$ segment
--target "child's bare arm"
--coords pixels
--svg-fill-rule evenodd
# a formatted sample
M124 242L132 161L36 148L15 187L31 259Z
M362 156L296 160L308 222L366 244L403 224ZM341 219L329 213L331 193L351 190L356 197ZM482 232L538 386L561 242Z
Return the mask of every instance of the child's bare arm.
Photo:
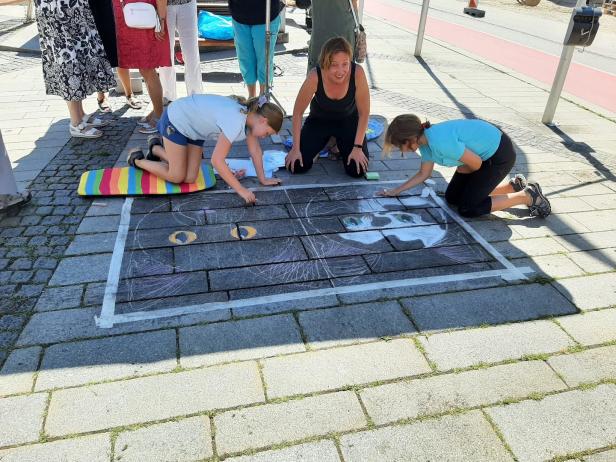
M216 170L222 179L242 197L247 203L252 204L256 202L256 199L253 193L249 190L241 185L241 184L226 164L225 160L231 148L232 143L222 134L219 137L212 156L212 165Z
M247 144L250 155L256 171L259 181L262 185L267 186L277 185L282 182L278 179L270 179L266 178L263 165L263 154L258 138L252 135L247 135Z
M432 173L434 166L434 162L422 162L420 169L414 176L401 185L393 189L389 190L386 189L380 192L379 195L386 196L396 196L403 192L416 186L422 183L430 177Z

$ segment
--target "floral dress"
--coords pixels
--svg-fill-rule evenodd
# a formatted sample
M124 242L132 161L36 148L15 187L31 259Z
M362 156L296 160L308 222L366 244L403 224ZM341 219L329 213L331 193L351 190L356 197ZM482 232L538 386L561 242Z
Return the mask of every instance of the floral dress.
M106 57L102 42L95 25L94 19L87 0L35 0L36 15L39 32L43 71L47 94L60 96L66 101L79 101L98 91L106 91L115 86L115 79L109 62Z

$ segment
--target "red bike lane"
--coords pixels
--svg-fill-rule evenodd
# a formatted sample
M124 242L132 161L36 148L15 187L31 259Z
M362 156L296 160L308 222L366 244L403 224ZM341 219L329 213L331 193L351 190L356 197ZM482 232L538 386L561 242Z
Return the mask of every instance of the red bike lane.
M560 57L549 54L506 40L456 24L431 17L429 12L425 34L486 59L551 86ZM571 63L563 90L581 99L616 113L616 76L576 63ZM419 20L419 14L394 6L387 2L376 0L366 0L364 9L368 14L413 31L417 31ZM415 42L409 42L409 49L414 50Z

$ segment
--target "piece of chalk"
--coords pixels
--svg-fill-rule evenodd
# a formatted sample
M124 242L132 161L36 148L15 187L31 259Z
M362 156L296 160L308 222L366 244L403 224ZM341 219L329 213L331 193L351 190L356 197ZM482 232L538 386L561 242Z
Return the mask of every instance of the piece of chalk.
M106 203L98 202L94 202L90 205L97 206L103 207L108 205Z
M365 178L368 180L379 180L380 178L380 176L378 172L366 172L365 174Z

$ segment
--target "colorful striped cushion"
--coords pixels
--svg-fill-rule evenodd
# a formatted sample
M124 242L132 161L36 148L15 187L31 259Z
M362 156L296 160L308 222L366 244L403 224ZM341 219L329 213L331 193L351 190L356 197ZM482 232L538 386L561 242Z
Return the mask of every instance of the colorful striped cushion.
M212 167L208 164L202 163L201 170L195 183L187 184L188 183L177 184L171 183L159 178L148 172L132 167L120 167L87 171L81 176L77 193L82 196L105 196L181 194L204 190L214 186L216 181Z

